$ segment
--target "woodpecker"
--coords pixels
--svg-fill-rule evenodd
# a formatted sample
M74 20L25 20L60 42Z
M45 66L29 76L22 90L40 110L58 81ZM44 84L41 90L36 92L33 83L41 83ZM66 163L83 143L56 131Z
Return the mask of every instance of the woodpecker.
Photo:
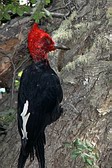
M24 168L26 161L29 155L31 161L34 160L34 153L36 156L39 164L39 168L45 168L45 158L44 145L46 144L45 133L45 128L49 125L57 120L61 115L63 111L63 110L60 103L62 102L63 97L63 93L59 78L55 72L50 66L48 59L48 52L56 50L57 48L66 50L70 49L64 46L59 46L55 44L55 43L50 36L50 35L43 30L39 28L37 23L34 23L29 33L28 34L28 48L31 56L33 60L33 63L32 63L24 69L22 76L20 80L20 84L18 94L18 107L17 111L18 111L17 115L18 121L18 127L19 133L21 137L21 146L20 153L18 161L18 168Z

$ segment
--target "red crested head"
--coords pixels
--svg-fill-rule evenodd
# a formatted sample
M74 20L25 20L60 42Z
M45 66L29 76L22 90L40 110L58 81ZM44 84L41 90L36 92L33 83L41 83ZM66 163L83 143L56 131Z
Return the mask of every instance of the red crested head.
M34 60L37 61L44 59L47 59L47 56L48 52L52 51L56 49L54 45L54 43L52 39L49 34L47 34L44 30L40 29L39 28L37 24L38 23L34 23L34 24L28 35L28 47L31 55Z

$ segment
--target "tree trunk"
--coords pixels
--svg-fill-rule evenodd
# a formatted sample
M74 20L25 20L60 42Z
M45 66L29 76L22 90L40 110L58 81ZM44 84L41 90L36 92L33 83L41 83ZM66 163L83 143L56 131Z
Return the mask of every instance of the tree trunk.
M70 154L71 150L66 148L64 145L65 142L71 142L78 138L87 140L93 143L99 151L99 161L95 163L98 168L112 168L112 105L111 94L112 96L111 80L111 57L109 42L110 38L108 33L108 24L107 11L108 3L104 0L77 0L75 1L70 1L70 8L73 8L71 15L62 22L57 30L53 32L53 39L58 42L61 42L69 46L71 50L64 53L60 51L57 51L49 55L51 65L58 72L58 68L60 70L59 74L63 88L64 94L63 106L64 112L60 119L48 127L47 127L46 131L47 143L45 148L46 158L46 164L48 168L84 168L85 166L82 160L79 158L74 161L71 158ZM17 70L21 67L21 60L26 59L27 62L28 53L26 45L26 35L31 24L31 21L19 27L9 28L9 32L12 29L12 35L10 32L8 39L4 38L4 34L8 34L3 31L2 36L4 41L6 41L6 47L1 43L2 47L0 49L4 50L3 55L0 56L2 65L5 59L9 60L9 55L4 57L4 52L11 52L13 61ZM1 143L2 147L0 150L1 159L0 157L1 168L17 168L17 161L20 148L20 138L17 129L17 123L15 120L10 126L7 134L4 138L4 141ZM6 73L2 72L3 76L2 81L7 84L9 74L14 71L10 70L12 66L10 62L6 66ZM34 168L38 167L38 163L36 159L31 164L28 159L26 166L28 168ZM55 19L52 23L48 22L48 24L55 24ZM58 5L64 5L59 1ZM10 38L13 39L10 43ZM7 44L12 44L11 47ZM16 43L16 46L12 45ZM58 61L58 67L57 65L57 59Z

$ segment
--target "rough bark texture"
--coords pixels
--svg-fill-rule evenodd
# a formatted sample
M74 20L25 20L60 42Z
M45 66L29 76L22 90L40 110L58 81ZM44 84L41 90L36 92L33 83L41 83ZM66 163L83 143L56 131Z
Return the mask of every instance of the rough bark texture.
M60 119L46 129L47 144L45 149L46 153L46 164L48 168L74 168L76 167L81 168L85 167L83 163L80 159L73 161L70 156L70 150L65 148L64 142L70 142L77 138L86 139L95 144L98 149L99 149L100 155L99 161L95 164L100 168L112 168L112 102L111 98L112 94L111 81L112 74L111 73L111 56L109 43L108 20L106 16L106 12L107 4L106 0L76 0L74 3L70 3L75 6L75 7L70 17L63 21L60 26L57 30L53 32L53 38L57 41L61 42L69 46L71 50L65 53L61 52L51 53L50 58L51 64L57 72L57 58L58 60L58 68L60 71L59 75L61 79L64 93L64 98L63 103L64 113ZM19 152L20 144L20 138L17 132L17 124L15 120L10 126L7 136L4 137L4 142L1 143L2 147L0 150L0 157L1 168L13 168L17 167L17 161ZM36 159L31 165L28 160L27 162L26 168L34 168L38 167L38 163ZM19 50L24 55L28 55L26 50ZM59 0L58 5L61 4ZM16 40L18 44L18 40L16 39Z

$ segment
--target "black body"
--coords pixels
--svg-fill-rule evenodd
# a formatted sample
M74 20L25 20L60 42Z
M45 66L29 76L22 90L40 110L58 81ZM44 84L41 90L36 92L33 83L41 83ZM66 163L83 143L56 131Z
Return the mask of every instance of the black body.
M62 109L60 105L61 102L63 97L63 94L59 79L57 75L54 71L50 66L47 60L44 60L37 63L33 63L26 68L23 72L23 74L20 81L20 85L18 97L18 126L19 132L21 136L21 149L19 158L18 163L18 168L23 168L28 157L30 154L30 159L33 160L34 158L34 151L36 155L39 162L39 168L45 168L44 146L45 142L45 133L44 133L46 126L57 120L60 116L63 110ZM23 108L26 101L26 100L29 102L28 111L27 113L30 113L30 115L26 126L27 134L28 139L24 138L23 140L22 138L22 131L21 131L23 123L21 115L22 111L23 113Z

